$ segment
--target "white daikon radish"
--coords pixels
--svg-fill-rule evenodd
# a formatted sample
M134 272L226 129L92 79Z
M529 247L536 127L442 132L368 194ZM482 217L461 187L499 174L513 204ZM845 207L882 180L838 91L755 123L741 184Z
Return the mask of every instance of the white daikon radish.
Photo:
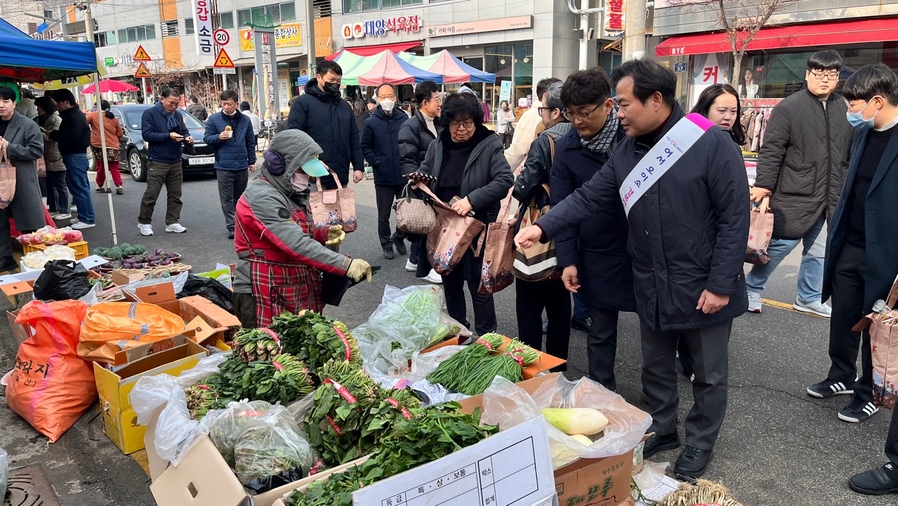
M566 434L571 435L579 434L586 435L593 435L602 432L609 423L608 419L598 410L591 408L543 408L542 411L548 422Z
M589 446L594 442L590 439L590 438L584 435L580 434L575 434L570 436L570 437L584 445Z

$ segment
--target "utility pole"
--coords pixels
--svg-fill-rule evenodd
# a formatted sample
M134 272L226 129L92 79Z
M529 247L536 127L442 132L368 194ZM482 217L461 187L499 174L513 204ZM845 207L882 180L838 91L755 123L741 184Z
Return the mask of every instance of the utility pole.
M315 20L314 9L314 4L313 0L306 0L307 10L306 16L307 20L308 46L307 51L308 69L308 74L310 78L315 75L316 59L316 52L315 31L314 24Z
M625 20L624 21L625 28L625 32L622 48L622 60L627 61L633 59L638 59L645 55L646 39L646 25L647 9L646 0L627 0Z
M583 8L582 5L589 5L589 0L581 0L581 8L575 5L577 0L568 0L568 5L569 9L572 13L580 16L580 28L581 34L578 67L579 70L586 70L589 64L590 58L590 31L589 27L590 15L596 13L601 13L605 11L605 7L587 8ZM599 38L601 38L601 33L603 29L603 24L599 22L599 27L600 33ZM592 56L596 58L597 54Z

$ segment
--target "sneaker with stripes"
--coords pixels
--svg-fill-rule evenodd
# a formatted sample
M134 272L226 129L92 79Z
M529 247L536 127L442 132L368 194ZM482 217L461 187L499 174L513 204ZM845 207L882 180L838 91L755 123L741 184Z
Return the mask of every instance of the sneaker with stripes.
M811 396L824 399L841 394L854 394L853 383L851 385L847 385L843 382L826 379L807 388L807 393Z
M860 400L858 397L853 397L851 403L840 410L838 414L839 419L847 422L856 423L865 421L878 411L878 407L873 402Z

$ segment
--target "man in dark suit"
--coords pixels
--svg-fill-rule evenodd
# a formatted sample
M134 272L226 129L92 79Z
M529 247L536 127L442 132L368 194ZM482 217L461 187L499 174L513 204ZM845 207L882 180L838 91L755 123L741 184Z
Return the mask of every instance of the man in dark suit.
M833 363L827 379L853 384L857 373L855 366L859 346L862 354L862 368L859 381L854 384L854 399L850 405L868 417L879 409L873 404L872 385L872 352L869 332L852 332L851 328L865 314L871 312L875 301L886 297L898 271L898 224L892 212L898 197L898 112L898 79L887 65L873 64L861 68L846 81L843 92L848 102L848 120L857 127L846 183L833 218L824 272L823 298L832 297L829 351ZM880 467L852 476L849 481L850 487L857 492L874 495L898 493L898 418L893 414L885 449L889 462ZM838 416L843 419L844 408Z

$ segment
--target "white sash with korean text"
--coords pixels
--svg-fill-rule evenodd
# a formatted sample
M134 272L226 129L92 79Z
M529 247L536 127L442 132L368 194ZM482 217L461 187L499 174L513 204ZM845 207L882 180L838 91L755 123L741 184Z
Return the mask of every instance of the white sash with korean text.
M632 207L696 142L714 124L706 118L696 113L692 113L679 120L648 152L628 175L618 190L627 216Z

